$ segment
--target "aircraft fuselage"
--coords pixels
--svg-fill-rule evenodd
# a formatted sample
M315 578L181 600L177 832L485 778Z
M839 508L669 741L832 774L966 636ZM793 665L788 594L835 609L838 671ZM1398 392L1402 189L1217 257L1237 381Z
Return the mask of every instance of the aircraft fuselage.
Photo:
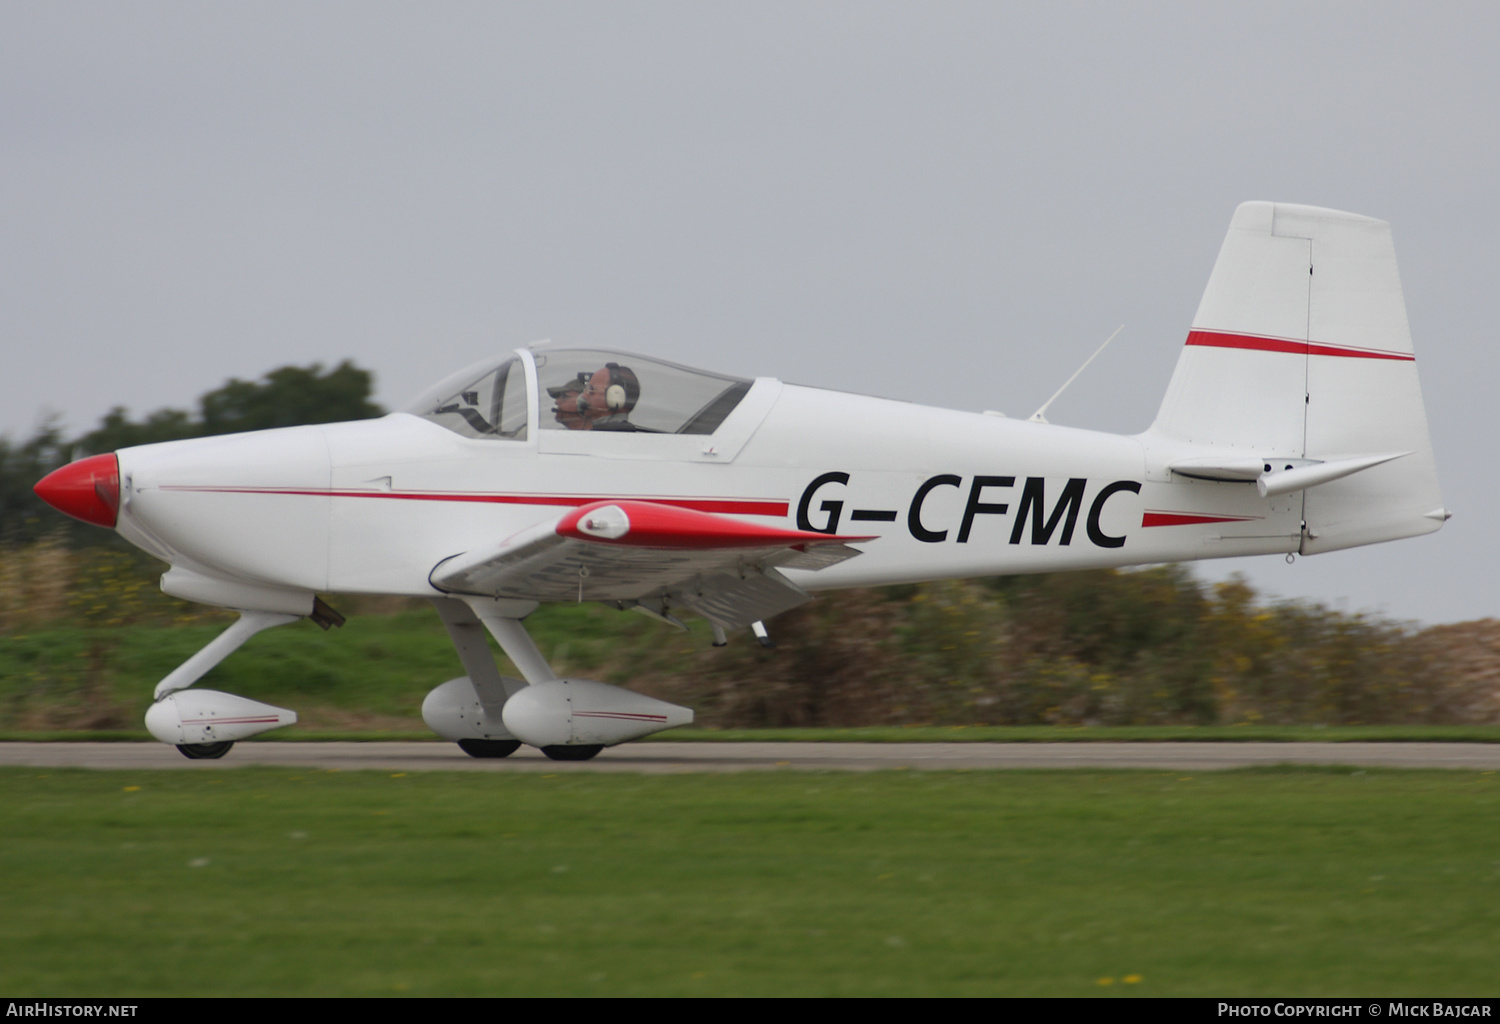
M624 434L566 435L561 441L588 443L571 451L539 451L537 442L466 438L415 416L397 413L382 419L150 445L120 451L122 534L175 565L275 586L317 591L435 596L428 574L445 558L493 543L571 507L609 499L642 499L795 529L875 535L859 557L819 572L788 572L806 590L1297 550L1301 523L1292 498L1260 499L1252 484L1198 481L1150 471L1150 446L1139 439L789 385L762 379L744 402L755 413L759 390L775 392L737 452L710 454L715 438ZM683 440L692 441L692 459L683 459Z

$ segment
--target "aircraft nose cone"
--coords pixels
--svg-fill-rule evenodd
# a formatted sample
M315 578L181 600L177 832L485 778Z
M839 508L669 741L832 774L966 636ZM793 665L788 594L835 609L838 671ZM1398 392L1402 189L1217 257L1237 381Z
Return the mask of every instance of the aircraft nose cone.
M119 469L116 454L91 456L57 469L35 485L34 492L52 507L72 517L91 524L112 528L116 526L120 497Z

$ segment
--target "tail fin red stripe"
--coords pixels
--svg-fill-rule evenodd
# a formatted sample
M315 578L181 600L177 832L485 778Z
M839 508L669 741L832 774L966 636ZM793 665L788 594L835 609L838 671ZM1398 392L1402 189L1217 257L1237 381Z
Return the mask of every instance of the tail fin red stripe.
M1325 345L1303 341L1198 330L1193 330L1189 334L1185 345L1242 349L1259 351L1280 352L1293 354L1406 361L1414 361L1414 355L1398 352Z

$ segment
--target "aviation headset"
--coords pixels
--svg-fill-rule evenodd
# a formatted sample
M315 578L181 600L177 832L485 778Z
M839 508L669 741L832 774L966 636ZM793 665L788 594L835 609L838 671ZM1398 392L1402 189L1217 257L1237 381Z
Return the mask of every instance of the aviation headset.
M611 414L626 410L632 409L638 400L640 389L638 380L632 370L610 361L605 367L610 372L609 383L605 391L605 406ZM579 399L579 413L586 411L586 400L581 393Z

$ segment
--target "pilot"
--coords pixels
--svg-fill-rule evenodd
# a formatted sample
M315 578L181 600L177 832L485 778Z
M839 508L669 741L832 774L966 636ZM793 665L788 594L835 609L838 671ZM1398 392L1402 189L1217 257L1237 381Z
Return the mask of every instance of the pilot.
M577 399L577 412L588 423L583 429L614 431L635 431L639 429L627 419L639 400L640 385L637 377L629 367L610 362L592 374Z
M546 388L548 395L554 399L555 403L553 411L556 421L570 430L588 430L591 425L588 419L583 416L580 410L579 397L589 385L590 375L580 372L576 377L560 385Z

